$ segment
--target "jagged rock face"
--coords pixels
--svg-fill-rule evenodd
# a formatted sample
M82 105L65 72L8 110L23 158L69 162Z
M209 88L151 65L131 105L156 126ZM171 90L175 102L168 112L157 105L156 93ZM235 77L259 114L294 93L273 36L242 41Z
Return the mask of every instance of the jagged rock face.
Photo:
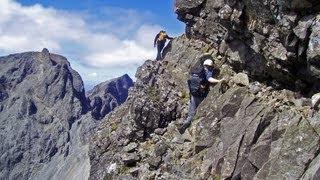
M173 41L166 51L166 56L163 62L147 61L138 70L136 75L137 81L125 103L107 116L91 140L90 155L91 170L90 179L188 179L306 179L319 178L319 153L320 113L312 108L311 99L302 97L300 93L287 90L277 90L272 87L260 83L251 78L248 85L248 78L245 74L236 72L232 66L225 64L220 67L220 74L218 78L224 77L231 80L226 84L218 84L211 88L209 95L199 107L196 115L190 128L182 136L177 129L177 123L185 118L189 97L186 83L190 67L195 64L196 60L207 48L207 44L202 41L181 36ZM223 59L217 59L215 64L223 64Z
M170 57L161 62L157 62L149 60L142 66L138 70L136 74L137 80L133 89L129 92L129 96L126 102L106 117L94 136L90 147L91 179L101 179L107 176L107 172L117 164L116 172L120 169L125 169L125 166L118 166L122 161L123 153L122 148L132 142L136 141L139 142L149 138L154 131L167 127L170 122L180 118L185 110L188 99L188 95L185 86L186 77L188 73L188 62L190 67L192 60L201 54L197 49L202 47L204 43L187 40L185 37L182 37L172 43L166 51ZM181 52L190 51L185 57Z
M128 101L114 112L107 116L92 140L90 149L91 179L101 179L106 178L121 179L125 178L132 179L320 179L319 157L319 147L320 114L318 110L315 95L312 101L308 98L319 90L319 35L318 18L320 9L319 1L309 0L300 1L246 0L201 0L193 1L175 0L177 17L186 24L186 35L175 39L165 51L166 56L163 62L148 61L137 70L137 82L130 93ZM189 97L186 85L189 69L204 52L211 52L220 71L220 76L229 80L227 84L218 84L212 88L208 96L198 109L191 127L182 136L177 130L177 123L185 118Z
M128 92L131 87L133 86L133 82L131 78L127 75L124 75L124 76L107 81L100 84L96 86L91 90L87 92L87 97L89 98L92 110L91 109L91 113L94 118L98 120L103 118L110 112L123 103L124 103L128 96Z
M188 171L199 173L200 177L206 179L213 176L225 179L231 178L242 179L298 179L303 177L307 179L314 176L315 171L308 175L304 175L309 167L310 162L319 155L319 126L318 122L319 117L319 113L313 114L310 106L304 106L298 107L294 106L295 101L299 101L292 92L285 90L278 92L262 86L260 92L256 94L251 90L260 86L252 84L251 87L241 87L233 86L224 93L219 93L219 86L214 88L209 96L199 108L198 117L195 121L190 133L195 135L190 137L191 147L185 151L192 151L191 159L185 156L184 168ZM201 166L195 169L188 168L193 166L196 161L201 162Z
M175 0L176 11L179 19L186 23L186 32L189 37L203 40L216 50L215 53L227 58L227 61L234 69L239 71L246 70L249 75L264 79L269 78L286 88L295 89L294 84L302 84L295 82L302 79L305 86L309 86L309 92L313 85L316 92L318 90L320 70L319 61L319 20L320 5L319 1L309 0L297 1L287 0L282 1L268 0L259 0L255 1L243 0L203 0L193 1Z
M87 112L88 108L82 81L78 73L71 68L68 61L64 57L49 53L46 49L41 52L33 52L11 55L0 58L0 139L1 143L0 148L0 179L14 179L55 178L54 174L65 172L67 174L68 169L58 169L58 163L61 168L74 151L74 146L79 142L73 141L78 125L74 127L75 122L79 123L78 119L83 114ZM61 160L55 164L57 169L51 168L41 169L50 162L56 161L59 157ZM40 175L47 172L47 176Z

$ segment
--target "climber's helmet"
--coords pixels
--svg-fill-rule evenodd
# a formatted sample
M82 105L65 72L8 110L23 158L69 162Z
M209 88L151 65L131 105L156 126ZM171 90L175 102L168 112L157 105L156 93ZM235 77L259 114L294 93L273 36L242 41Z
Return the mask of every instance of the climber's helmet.
M210 59L206 59L203 64L205 66L213 67L214 65L212 60Z

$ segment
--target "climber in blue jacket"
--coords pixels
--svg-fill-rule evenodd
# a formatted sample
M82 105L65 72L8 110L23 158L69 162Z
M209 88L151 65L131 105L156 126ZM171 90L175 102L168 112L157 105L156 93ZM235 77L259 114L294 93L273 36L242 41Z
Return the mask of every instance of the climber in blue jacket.
M213 60L209 59L207 59L202 63L204 64L199 63L194 66L191 70L191 72L190 77L188 81L188 85L190 93L190 101L189 106L188 117L178 129L181 134L183 134L188 127L189 127L196 112L196 110L200 103L205 99L208 94L210 89L210 85L225 81L224 79L219 80L214 78L213 79L214 73L214 65Z

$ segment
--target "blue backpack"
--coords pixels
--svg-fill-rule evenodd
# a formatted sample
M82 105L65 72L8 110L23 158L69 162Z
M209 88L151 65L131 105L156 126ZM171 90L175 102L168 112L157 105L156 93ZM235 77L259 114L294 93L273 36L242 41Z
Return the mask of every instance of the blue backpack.
M189 79L188 80L188 85L191 95L199 97L206 97L209 91L209 85L206 78L206 74L203 66L201 65L197 67L196 67L191 70L191 74Z

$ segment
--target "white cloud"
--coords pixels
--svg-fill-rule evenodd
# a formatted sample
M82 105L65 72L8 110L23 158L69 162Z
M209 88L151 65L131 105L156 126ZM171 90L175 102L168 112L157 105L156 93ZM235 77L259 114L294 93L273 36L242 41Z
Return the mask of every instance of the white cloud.
M47 47L55 51L62 51L61 43L64 39L77 40L86 33L85 22L79 17L52 9L47 8L37 5L26 7L21 6L20 4L10 0L1 0L0 9L0 22L1 32L0 37L1 39L0 44L0 48L5 51L17 51L38 50L44 47ZM77 29L77 31L71 29Z
M153 46L153 41L154 35L162 28L157 25L148 25L138 22L138 14L130 10L123 16L119 15L119 18L114 25L112 21L91 21L80 13L71 13L64 11L51 8L46 8L38 4L31 6L24 6L13 0L0 0L0 51L7 53L26 51L38 51L46 46L50 51L67 56L77 57L81 63L94 67L105 68L125 65L129 66L141 63L146 59L153 58L156 52ZM126 32L123 28L127 20L131 28L139 26L134 33L124 38L119 36L120 31ZM133 18L125 18L129 15L134 16L138 23L135 23ZM124 23L122 27L118 29L114 26ZM109 8L104 10L113 13ZM114 33L116 29L119 33ZM102 26L104 24L107 26Z
M91 73L87 76L95 78L98 77L98 73L97 73L93 72L95 73Z

